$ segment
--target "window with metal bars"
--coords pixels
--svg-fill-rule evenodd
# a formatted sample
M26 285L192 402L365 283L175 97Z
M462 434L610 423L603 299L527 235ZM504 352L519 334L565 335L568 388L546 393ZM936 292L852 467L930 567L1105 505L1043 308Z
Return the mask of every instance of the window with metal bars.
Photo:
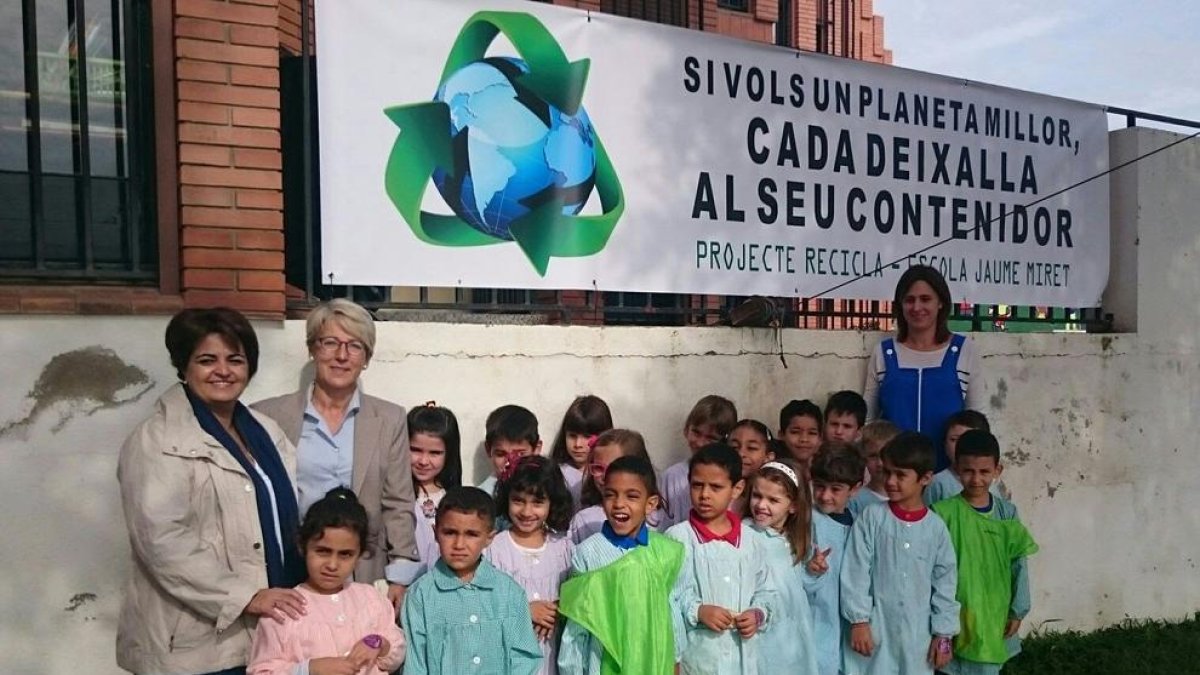
M717 5L719 8L747 12L750 10L750 0L717 0Z
M0 4L0 278L148 281L157 279L157 232L154 224L152 126L150 83L150 0L8 0Z

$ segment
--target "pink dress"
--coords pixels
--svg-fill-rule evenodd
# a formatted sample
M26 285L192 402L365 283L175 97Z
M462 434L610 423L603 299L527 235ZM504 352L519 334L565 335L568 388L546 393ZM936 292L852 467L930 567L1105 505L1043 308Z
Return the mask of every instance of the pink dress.
M538 549L529 549L514 543L509 531L503 531L495 536L485 555L493 565L513 578L524 590L529 601L541 600L556 601L559 596L559 587L570 575L570 563L573 546L569 538L555 534L548 534L544 546ZM558 635L552 639L539 642L544 658L538 673L542 675L553 675L557 673L556 662Z
M396 624L394 610L388 599L371 585L359 583L349 583L339 593L331 595L320 594L302 585L296 589L305 596L307 613L297 620L287 619L281 622L266 617L258 622L246 675L292 675L296 666L317 658L344 656L365 636L375 634L382 636L390 645L389 653L377 661L376 667L362 671L368 675L379 675L396 670L404 660L405 646L403 633Z

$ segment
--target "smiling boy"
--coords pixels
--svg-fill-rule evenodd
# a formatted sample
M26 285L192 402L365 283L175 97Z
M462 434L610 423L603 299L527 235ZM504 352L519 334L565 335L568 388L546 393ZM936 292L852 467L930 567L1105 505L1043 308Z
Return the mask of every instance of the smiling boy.
M681 674L758 675L760 656L757 652L758 643L751 639L758 631L766 628L778 605L778 593L771 585L762 536L750 528L742 528L741 519L728 509L745 488L741 473L742 463L738 453L722 442L703 447L692 458L688 469L692 507L687 521L671 527L666 534L684 545L684 563L672 597L673 612L684 624L677 632L677 653Z
M933 443L920 433L904 432L891 441L883 450L883 468L889 503L868 506L854 523L841 573L842 615L850 625L850 650L846 654L846 672L855 675L931 674L951 660L950 639L959 632L959 604L955 599L958 567L945 523L922 502L922 491L932 478L935 460Z
M963 630L955 640L953 660L943 669L951 675L999 675L1002 666L1015 652L1005 639L1014 640L1023 618L1029 610L1025 557L1036 552L1038 547L1027 530L1018 520L1015 507L989 491L1003 471L998 442L990 432L970 429L958 439L953 468L963 486L960 494L936 503L932 508L945 522L956 553L959 571L956 599L962 604Z
M865 462L854 447L840 443L824 443L814 458L811 468L813 499L812 525L814 554L806 566L805 589L813 617L813 631L818 673L834 675L842 671L844 645L847 631L840 609L840 575L853 518L849 505L860 488Z
M450 488L438 507L435 531L441 557L433 567L410 587L404 602L403 622L408 642L408 651L403 675L478 673L503 674L532 674L537 672L543 658L533 627L525 592L517 583L482 558L482 552L492 540L496 508L491 497L477 487Z

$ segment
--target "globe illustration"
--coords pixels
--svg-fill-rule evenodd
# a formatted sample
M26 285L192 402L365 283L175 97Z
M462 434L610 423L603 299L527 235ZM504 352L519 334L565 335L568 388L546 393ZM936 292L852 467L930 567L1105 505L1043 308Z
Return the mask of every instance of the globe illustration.
M453 173L438 167L432 177L443 199L453 212L475 229L500 239L512 240L510 224L546 203L561 203L563 215L577 215L586 203L594 186L596 163L594 130L586 112L581 106L573 116L562 112L519 83L519 77L530 69L522 59L495 56L468 64L452 74L437 90L434 100L448 104L454 163Z

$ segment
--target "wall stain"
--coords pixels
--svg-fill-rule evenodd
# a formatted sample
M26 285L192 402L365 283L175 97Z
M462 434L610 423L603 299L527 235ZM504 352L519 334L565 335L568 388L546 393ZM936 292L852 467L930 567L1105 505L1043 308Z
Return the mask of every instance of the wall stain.
M1047 490L1047 496L1052 499L1054 498L1056 493L1062 484L1061 482L1056 485L1052 485L1047 480L1046 484Z
M1005 379L1001 378L997 381L997 392L991 396L990 401L992 409L999 411L1005 408L1008 390L1008 386Z
M1017 466L1024 466L1031 458L1030 453L1024 450L1018 448L1005 452L1004 457L1007 463Z
M64 608L64 611L70 612L74 612L86 604L97 600L97 595L89 592L82 593L78 593L70 598L68 606Z
M0 437L14 431L28 427L43 413L61 403L70 405L52 428L53 433L59 431L77 414L91 415L98 411L118 407L135 402L154 388L155 382L145 371L124 361L112 350L101 346L95 345L55 355L45 366L27 397L33 403L25 417L0 425Z

